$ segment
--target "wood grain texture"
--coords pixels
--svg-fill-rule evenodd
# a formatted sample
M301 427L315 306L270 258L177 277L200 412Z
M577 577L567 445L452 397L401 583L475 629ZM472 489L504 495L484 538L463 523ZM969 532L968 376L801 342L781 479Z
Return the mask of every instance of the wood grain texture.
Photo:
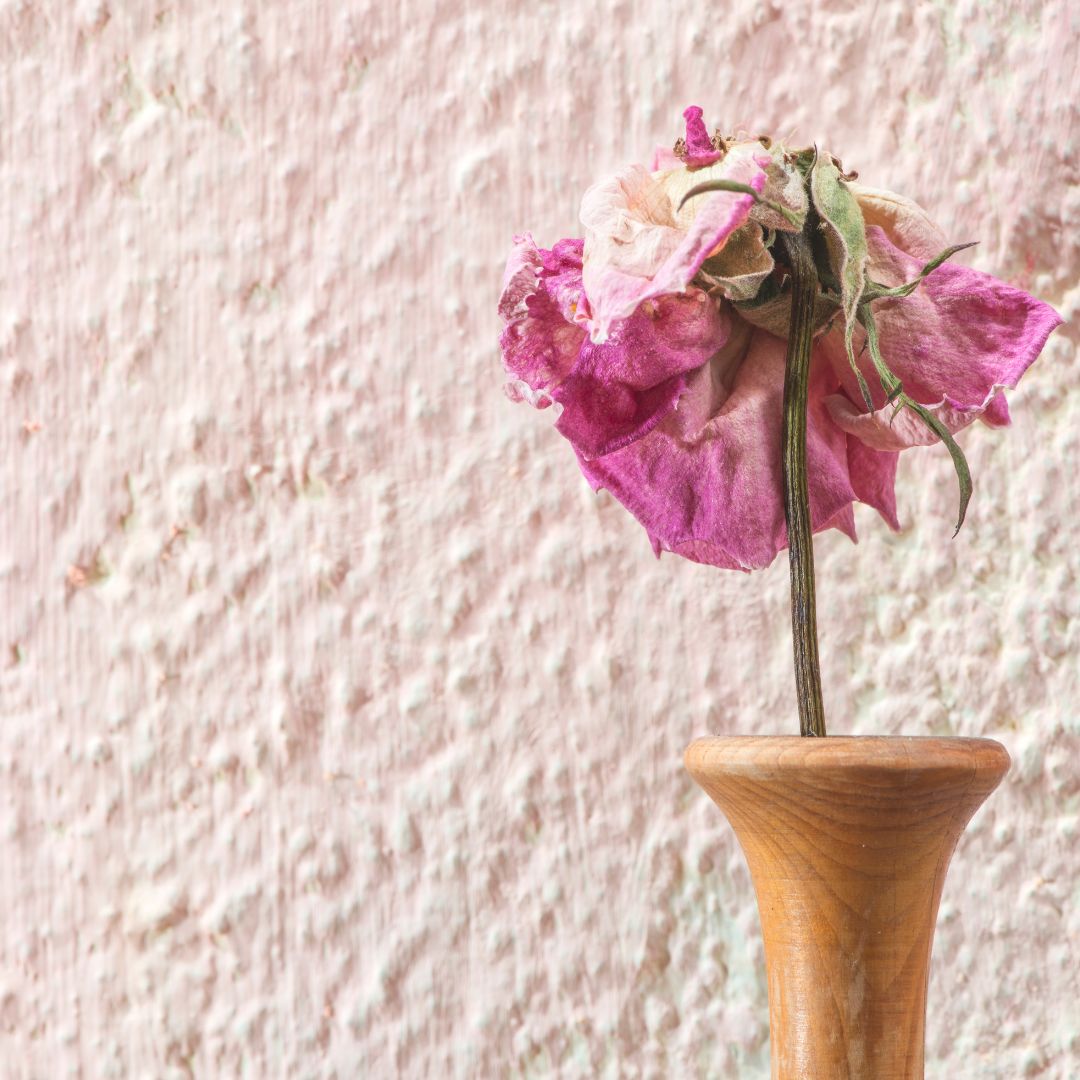
M766 953L773 1080L920 1080L924 1075L924 1025L930 956L938 905L950 859L964 826L1009 769L1009 753L994 740L951 738L881 738L717 737L697 740L685 751L687 769L727 816L746 855L757 896Z

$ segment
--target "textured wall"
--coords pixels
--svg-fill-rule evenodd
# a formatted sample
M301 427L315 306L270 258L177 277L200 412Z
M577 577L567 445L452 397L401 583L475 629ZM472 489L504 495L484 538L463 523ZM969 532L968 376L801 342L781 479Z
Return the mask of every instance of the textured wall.
M751 887L729 831L681 769L682 746L698 733L794 731L784 560L752 577L652 557L644 532L609 497L592 495L546 415L502 397L494 304L511 233L528 226L542 243L574 233L578 198L589 181L677 136L684 104L701 103L710 122L821 142L874 182L917 196L952 237L983 241L966 257L1052 301L1068 321L1014 396L1012 430L964 435L978 485L967 527L950 542L955 483L943 449L913 452L900 468L901 535L859 509L860 546L832 533L818 542L826 701L836 732L990 734L1007 743L1016 768L962 843L942 908L931 992L930 1077L1080 1076L1080 900L1076 854L1080 821L1080 601L1077 526L1080 396L1075 392L1080 220L1075 3L987 2L489 2L62 3L6 0L0 7L0 386L3 396L0 576L0 1072L6 1077L762 1077L767 1071L766 998Z

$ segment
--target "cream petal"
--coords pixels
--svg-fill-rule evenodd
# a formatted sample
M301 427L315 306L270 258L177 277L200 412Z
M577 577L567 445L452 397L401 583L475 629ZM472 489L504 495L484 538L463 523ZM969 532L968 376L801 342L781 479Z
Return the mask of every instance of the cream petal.
M677 220L677 202L693 184L686 181L687 170L653 175L636 166L589 189L582 202L581 219L586 231L583 279L591 313L588 326L593 342L603 343L615 324L631 315L640 303L656 296L684 292L706 258L715 253L746 220L755 201L752 196L737 192L712 192L690 202L700 205L684 207L682 220ZM749 148L742 152L730 151L721 163L691 174L699 179L717 169L716 175L762 190L766 179L763 168ZM684 224L691 208L694 216Z

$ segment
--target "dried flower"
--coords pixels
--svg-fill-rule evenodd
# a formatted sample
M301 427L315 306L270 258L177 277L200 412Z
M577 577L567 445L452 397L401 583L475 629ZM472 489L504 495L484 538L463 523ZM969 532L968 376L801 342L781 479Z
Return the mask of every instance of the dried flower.
M853 502L869 504L897 529L894 481L899 450L944 440L961 479L961 522L970 487L965 461L951 435L976 419L1000 427L1010 420L1003 390L1013 388L1061 320L1051 307L992 276L944 261L956 252L918 205L899 195L857 185L830 154L791 150L764 137L749 143L707 134L698 108L686 110L686 139L655 155L651 170L634 165L588 189L581 204L584 239L563 239L546 251L527 234L515 238L499 307L506 325L501 340L510 397L560 409L556 427L570 441L591 486L608 489L646 528L658 555L663 549L715 566L747 570L766 567L787 543L781 462L781 428L790 288L778 233L811 235L819 283L807 410L807 469L812 529L838 528L855 540Z

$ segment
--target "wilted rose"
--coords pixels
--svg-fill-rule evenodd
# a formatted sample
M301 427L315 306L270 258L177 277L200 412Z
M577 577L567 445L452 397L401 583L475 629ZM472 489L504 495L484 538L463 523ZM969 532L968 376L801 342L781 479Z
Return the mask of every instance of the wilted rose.
M976 419L995 427L1010 422L1003 390L1014 387L1061 319L1050 306L989 275L937 259L955 252L921 208L902 196L851 182L827 153L793 152L768 141L738 142L708 136L698 108L686 110L687 134L674 151L657 151L650 170L634 165L588 189L581 203L584 238L561 240L549 250L538 247L528 233L515 238L499 309L506 324L501 341L510 397L560 409L556 427L571 443L590 485L609 490L646 528L657 553L666 549L702 563L747 570L765 567L788 542L783 508L780 439L789 294L775 235L801 229L808 213L819 221L822 291L811 367L807 421L807 465L813 530L836 527L855 539L853 502L869 504L897 529L894 481L899 451L948 437ZM702 185L707 192L682 200Z

